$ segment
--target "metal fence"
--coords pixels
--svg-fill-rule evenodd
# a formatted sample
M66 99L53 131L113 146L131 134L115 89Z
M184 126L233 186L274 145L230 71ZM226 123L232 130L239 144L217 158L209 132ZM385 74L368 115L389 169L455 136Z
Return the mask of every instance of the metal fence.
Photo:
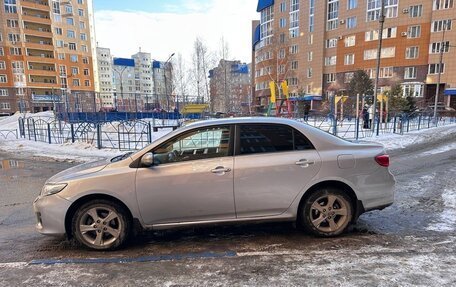
M0 131L0 136L4 138L18 136L31 140L53 144L84 142L95 145L99 149L105 148L123 150L137 150L144 147L163 134L158 132L162 129L175 129L181 125L181 119L151 118L132 119L117 121L65 121L58 118L41 118L30 117L26 118L19 118L19 133L12 131L4 132ZM408 132L456 123L456 117L443 117L435 119L429 115L421 114L413 115L392 115L386 120L365 124L362 119L346 118L339 120L331 116L315 115L297 120L343 138L355 140L372 137L377 134L403 134ZM372 129L371 123L376 126ZM88 114L86 118L92 118Z
M18 133L17 129L13 130L0 130L0 139L18 139Z

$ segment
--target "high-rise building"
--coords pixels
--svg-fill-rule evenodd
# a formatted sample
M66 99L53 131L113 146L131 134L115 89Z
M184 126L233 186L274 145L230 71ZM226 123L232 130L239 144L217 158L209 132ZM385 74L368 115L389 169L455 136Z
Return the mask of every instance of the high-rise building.
M92 4L91 0L62 1L58 0L4 0L0 12L0 113L9 114L19 110L28 110L34 112L48 110L57 108L81 111L95 100L94 90L93 59L93 31Z
M249 96L251 92L250 85L250 77L248 65L239 61L230 61L221 59L217 67L209 71L210 85L210 108L212 112L243 114L249 114L249 109L250 101Z
M113 58L113 64L112 68L113 74L113 105L114 109L121 111L135 111L136 109L138 99L136 94L135 73L135 62L133 59L125 58Z
M290 96L305 95L319 95L326 98L333 93L345 90L355 71L364 69L373 80L376 75L376 63L379 33L379 18L382 0L259 0L257 10L260 14L260 21L253 33L253 73L255 92L253 104L263 111L269 103L271 80L277 83L287 79ZM396 85L401 85L404 96L410 95L416 98L423 106L433 104L435 97L439 71L441 72L439 101L452 106L456 106L456 97L446 96L456 85L456 49L451 48L455 45L456 33L453 23L456 19L456 8L453 0L385 0L385 17L379 79L379 91L386 90ZM441 51L443 56L441 66L440 61Z
M152 70L153 86L154 100L158 106L162 108L171 110L175 105L175 101L172 95L173 91L173 67L171 62L167 61L166 62L154 60L152 63Z
M113 85L113 65L111 53L109 48L96 47L97 55L97 66L98 74L97 72L98 82L98 88L97 92L99 93L100 106L103 107L103 110L109 110L114 108Z

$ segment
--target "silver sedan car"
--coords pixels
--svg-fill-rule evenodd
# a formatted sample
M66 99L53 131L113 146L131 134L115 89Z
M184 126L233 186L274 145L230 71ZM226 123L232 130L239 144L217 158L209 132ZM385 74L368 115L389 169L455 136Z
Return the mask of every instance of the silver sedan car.
M314 235L326 237L339 235L364 212L375 209L383 209L393 203L395 180L388 168L389 158L382 145L370 143L355 143L344 140L297 121L278 118L235 118L197 122L172 132L136 153L131 153L108 160L80 165L59 173L48 180L34 203L38 232L49 235L65 235L90 248L102 250L119 248L138 229L164 229L225 223L251 223L271 221L293 221L301 228Z

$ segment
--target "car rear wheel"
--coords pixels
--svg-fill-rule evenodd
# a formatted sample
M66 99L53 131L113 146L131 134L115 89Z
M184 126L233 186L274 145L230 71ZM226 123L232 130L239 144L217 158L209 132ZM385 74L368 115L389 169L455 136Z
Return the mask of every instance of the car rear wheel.
M299 225L312 234L323 237L329 237L338 235L344 232L353 218L353 209L350 198L343 192L337 189L331 188L325 188L313 192L303 203L302 207L300 209L300 216Z
M94 200L80 206L74 214L72 222L72 232L77 241L83 245L92 249L103 250L111 250L119 247L127 241L130 228L130 222L126 212L123 207L113 202L105 200Z

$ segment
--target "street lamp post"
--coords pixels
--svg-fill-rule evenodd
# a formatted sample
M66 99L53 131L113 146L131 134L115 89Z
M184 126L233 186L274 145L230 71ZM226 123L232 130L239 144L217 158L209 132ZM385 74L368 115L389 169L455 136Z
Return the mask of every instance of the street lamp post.
M112 70L114 71L119 75L120 85L121 95L122 103L123 105L123 73L126 71L127 67L128 66L123 66L120 70L114 69ZM115 97L115 109L117 109L117 97Z
M164 64L164 79L165 89L167 104L167 112L169 112L170 106L169 96L168 89L167 81L166 70L168 70L168 64L171 59L175 54L176 53L172 53Z
M438 100L440 92L441 77L443 62L443 55L445 51L446 47L445 42L444 44L445 38L445 33L451 22L451 21L456 20L456 18L452 18L454 19L450 19L446 20L442 28L443 29L442 34L441 42L440 44L439 59L438 74L436 90L434 105L434 113L433 115L436 126L437 124L437 110Z
M381 60L381 53L383 37L383 30L385 19L385 0L381 0L381 9L379 17L379 29L378 38L379 36L378 45L377 57L376 72L374 89L373 98L374 96L373 103L373 109L372 128L371 126L373 133L375 130L375 126L376 126L375 122L376 116L377 96L377 92L379 84L379 76ZM379 125L378 123L376 134L379 135ZM379 122L381 119L382 115L380 115Z

